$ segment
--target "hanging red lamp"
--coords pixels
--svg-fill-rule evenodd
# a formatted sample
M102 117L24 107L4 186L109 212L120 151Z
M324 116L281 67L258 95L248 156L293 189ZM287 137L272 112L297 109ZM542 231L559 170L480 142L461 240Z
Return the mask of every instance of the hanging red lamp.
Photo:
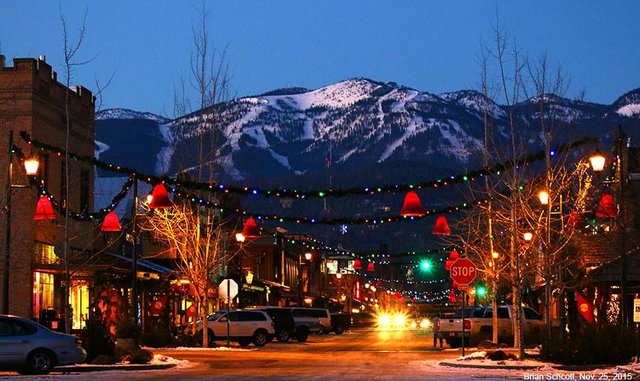
M451 289L448 296L450 304L451 303L456 303L457 300L455 291L453 290L455 289Z
M434 228L432 232L432 234L437 235L450 235L451 231L448 225L448 223L445 216L444 215L440 215L437 219Z
M104 232L118 232L122 230L122 228L118 217L115 211L110 211L105 217L101 226L101 231Z
M37 204L35 213L33 217L34 220L54 220L56 217L52 204L48 197L41 195L39 200Z
M353 269L356 270L360 270L362 269L362 265L360 260L356 258L353 263Z
M445 270L450 271L451 267L455 261L459 258L459 255L457 251L456 250L452 250L448 259L446 260L445 265Z
M256 222L252 217L249 217L245 222L243 227L242 234L245 238L251 239L252 238L256 238L260 236L260 231Z
M420 217L425 215L426 211L422 207L420 199L418 195L415 191L409 191L406 195L404 200L402 209L401 210L400 215L404 217Z
M369 272L373 272L375 269L374 263L373 262L369 262L367 267L367 271Z
M445 262L445 269L446 271L450 271L452 265L454 261L453 261L449 259L448 258Z
M603 194L599 202L596 212L596 217L601 218L617 218L617 207L611 194Z
M160 184L155 185L152 191L151 198L149 205L149 209L160 209L169 208L173 206L172 202L169 198L168 193L163 183L158 183Z
M572 211L567 219L566 228L572 229L576 227L578 225L582 223L582 217L578 212L574 211Z

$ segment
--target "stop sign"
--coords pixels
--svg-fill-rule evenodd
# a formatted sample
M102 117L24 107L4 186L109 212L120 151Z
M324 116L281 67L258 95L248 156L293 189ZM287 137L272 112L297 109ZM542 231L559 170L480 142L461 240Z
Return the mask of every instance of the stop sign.
M220 284L218 290L220 296L224 299L228 299L228 293L231 299L232 299L236 297L238 293L238 284L232 279L224 279Z
M450 272L450 276L452 280L460 285L467 285L473 281L476 277L476 266L472 261L467 258L459 258L451 265Z

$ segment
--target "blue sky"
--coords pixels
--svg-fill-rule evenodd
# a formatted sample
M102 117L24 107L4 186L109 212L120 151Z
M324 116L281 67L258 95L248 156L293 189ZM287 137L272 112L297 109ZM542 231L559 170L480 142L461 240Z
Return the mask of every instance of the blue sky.
M276 0L219 0L204 3L212 12L209 22L213 43L220 48L228 45L227 58L233 73L232 90L236 96L255 95L278 88L296 86L313 89L353 77L365 77L380 81L391 81L420 90L435 93L478 88L480 67L479 58L482 44L492 47L493 31L497 13L501 24L522 51L534 57L545 51L554 65L560 65L572 84L566 96L572 97L585 90L585 100L609 104L621 95L640 86L640 1L478 1ZM87 10L87 35L79 53L79 60L94 58L89 64L77 68L72 82L93 89L96 78L104 82L115 70L115 78L104 93L103 108L121 107L173 116L173 89L181 76L188 78L192 39L192 24L197 21L197 8L202 7L202 1L124 0L99 1L3 0L0 4L0 52L8 58L47 56L47 61L61 73L62 45L60 9L70 24L73 39Z

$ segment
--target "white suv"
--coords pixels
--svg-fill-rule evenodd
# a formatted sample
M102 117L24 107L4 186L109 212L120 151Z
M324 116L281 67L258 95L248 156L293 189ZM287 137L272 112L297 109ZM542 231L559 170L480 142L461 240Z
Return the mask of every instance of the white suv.
M310 325L311 331L315 333L321 332L328 333L332 331L331 318L329 311L327 309L319 308L311 308L293 307L292 310L295 322L304 322Z
M227 340L227 326L229 331L228 337L231 341L238 342L241 346L246 346L253 342L255 346L261 347L273 339L275 333L272 319L264 311L252 310L233 310L228 313L225 311L220 311L208 316L207 321L209 343L211 344L216 340ZM202 337L202 322L198 322L198 336Z

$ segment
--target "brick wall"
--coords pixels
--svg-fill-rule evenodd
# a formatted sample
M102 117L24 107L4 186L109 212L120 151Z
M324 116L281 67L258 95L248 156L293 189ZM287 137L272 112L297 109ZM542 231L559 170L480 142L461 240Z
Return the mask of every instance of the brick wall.
M69 140L70 151L84 155L93 156L95 135L94 122L94 98L90 91L80 86L68 92L64 85L57 81L57 75L43 59L13 59L13 66L7 66L5 58L0 55L0 174L0 189L7 190L6 173L8 165L8 134L13 131L14 142L27 155L39 155L20 136L20 131L26 131L35 139L64 148L66 132L65 95L69 94L70 129ZM38 195L35 187L12 188L11 217L10 283L9 294L10 313L30 317L32 313L32 258L34 240L63 247L63 218L59 214L56 222L32 220ZM90 195L88 202L89 211L93 211L93 168L88 164L70 160L69 205L72 211L80 211L80 170L89 171L88 185ZM40 174L47 173L46 186L57 199L61 200L63 158L49 153L47 168L41 163ZM68 231L70 237L81 237L70 240L70 247L87 248L93 240L91 234L86 234L86 230L92 227L93 223L81 223L71 220ZM0 250L3 254L0 271L4 273L4 264L6 220L4 213L0 219ZM26 184L26 179L18 161L14 158L13 162L14 174L12 184Z

